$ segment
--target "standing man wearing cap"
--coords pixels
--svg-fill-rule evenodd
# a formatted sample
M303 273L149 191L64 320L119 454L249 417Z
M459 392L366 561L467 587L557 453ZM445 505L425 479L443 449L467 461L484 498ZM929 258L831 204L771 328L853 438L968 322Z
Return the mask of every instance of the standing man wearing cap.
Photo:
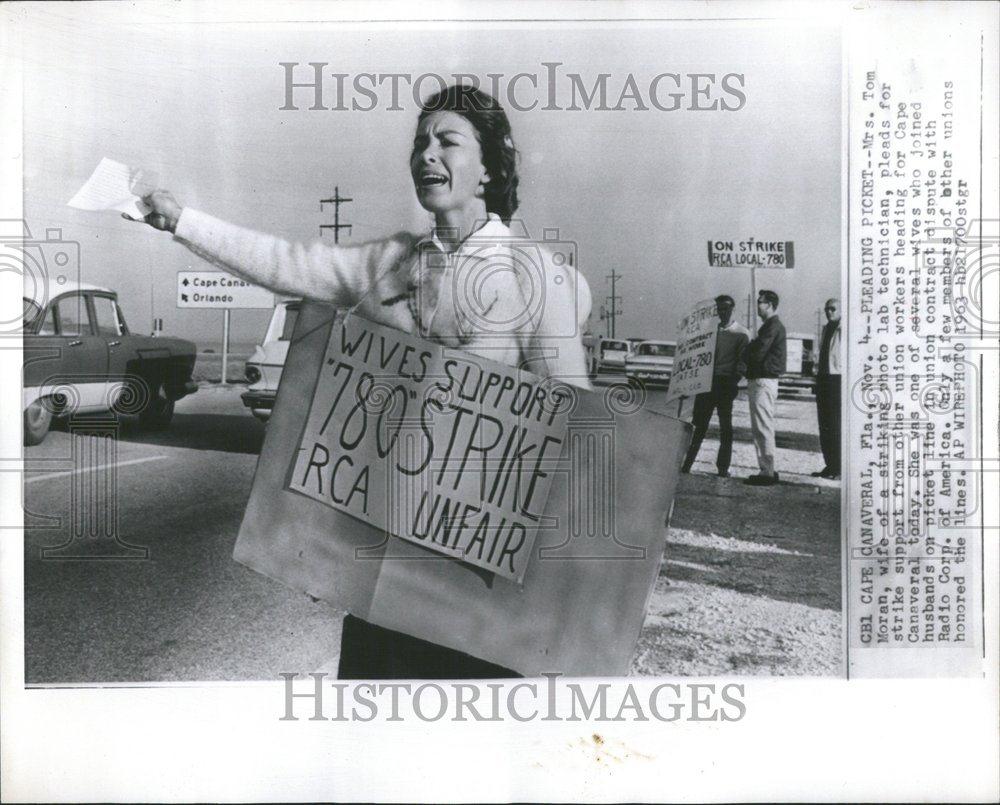
M733 404L738 392L738 383L744 368L742 364L743 354L749 342L749 332L732 317L735 306L733 298L727 295L719 295L715 300L720 323L718 328L713 368L712 390L696 395L693 416L694 435L682 469L684 473L690 472L710 423L713 411L718 410L720 434L720 444L717 460L717 469L719 477L728 477L731 458L733 438L732 416Z
M760 472L746 479L745 483L758 486L769 486L778 483L778 473L774 470L775 452L775 428L774 424L779 378L786 368L786 331L776 312L779 302L778 294L769 290L761 290L757 302L758 316L763 320L756 336L747 347L747 364L748 392L751 423Z
M824 309L828 322L823 328L815 388L819 434L825 465L823 469L812 473L812 477L820 477L836 480L840 478L841 470L840 440L841 436L841 352L840 303L838 299L828 299Z

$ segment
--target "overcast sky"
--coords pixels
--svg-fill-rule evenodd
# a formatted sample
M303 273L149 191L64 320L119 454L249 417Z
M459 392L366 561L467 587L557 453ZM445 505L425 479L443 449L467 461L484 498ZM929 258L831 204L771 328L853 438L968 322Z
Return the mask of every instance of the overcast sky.
M307 92L296 95L301 111L279 111L284 99L284 62L329 62L327 73L476 73L533 73L545 80L544 62L563 62L560 73L581 73L589 85L599 72L608 73L614 99L630 72L643 92L658 73L743 73L746 105L738 111L509 111L521 158L521 219L535 237L550 227L577 244L580 268L589 281L597 307L610 288L605 278L613 269L622 275L618 335L672 338L677 320L693 302L722 293L746 300L749 271L708 267L707 240L793 240L797 251L794 271L758 271L758 285L779 291L782 316L791 331L815 331L817 309L840 288L840 38L836 30L754 26L521 25L503 28L422 25L403 30L382 26L130 24L124 14L90 13L91 4L37 11L25 58L25 218L37 239L54 226L81 243L83 280L115 288L133 330L149 332L153 314L164 319L166 331L208 343L221 336L221 312L176 310L176 273L205 265L168 236L108 214L74 210L65 205L104 155L154 172L184 205L296 240L314 239L333 214L318 207L336 186L355 201L342 207L342 220L354 224L350 240L371 239L403 229L423 232L431 222L416 202L406 165L417 113L411 97L401 92L402 111L307 111ZM262 335L267 316L241 310L233 315L233 341L255 341ZM569 80L557 83L559 104L569 106ZM388 106L390 92L383 86L380 106Z

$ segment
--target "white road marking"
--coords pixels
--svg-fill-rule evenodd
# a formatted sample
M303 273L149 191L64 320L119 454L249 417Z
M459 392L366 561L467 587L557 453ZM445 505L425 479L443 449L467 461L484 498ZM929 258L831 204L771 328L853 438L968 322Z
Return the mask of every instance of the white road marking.
M134 459L119 462L113 465L101 465L45 474L25 479L25 484L89 472L103 470L112 467L121 467L169 458L168 456L160 455Z
M717 573L716 569L697 563L678 560L670 560L668 559L666 563L702 572Z

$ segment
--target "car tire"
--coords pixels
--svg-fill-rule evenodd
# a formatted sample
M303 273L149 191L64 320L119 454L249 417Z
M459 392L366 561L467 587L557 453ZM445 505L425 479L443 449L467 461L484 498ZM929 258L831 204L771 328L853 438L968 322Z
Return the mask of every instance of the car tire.
M151 394L150 399L139 415L139 424L143 429L153 431L164 430L169 426L173 416L175 403L166 397L162 384L157 384Z
M44 399L40 398L29 405L24 412L24 446L32 446L40 444L45 438L50 429L52 418L52 411Z

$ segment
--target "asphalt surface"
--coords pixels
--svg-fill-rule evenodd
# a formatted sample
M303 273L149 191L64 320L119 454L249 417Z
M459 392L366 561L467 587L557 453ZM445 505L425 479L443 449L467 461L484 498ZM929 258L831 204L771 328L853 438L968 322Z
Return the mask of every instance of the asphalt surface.
M73 482L102 473L57 474L73 470L72 443L86 437L54 430L40 446L25 449L26 465L40 469L28 474L25 490L26 528L25 613L26 679L27 683L274 679L280 671L311 671L338 652L342 613L249 570L231 559L265 428L242 407L238 388L205 387L179 403L169 432L152 434L142 432L126 418L117 441L118 485L118 537L148 551L148 559L107 558L125 552L109 538L72 541L63 553L94 554L91 560L43 557L42 550L65 544L72 536ZM57 517L59 522L43 523L41 517Z
M74 458L101 442L58 425L41 445L26 449L25 621L26 680L29 684L272 679L280 672L336 671L342 613L237 564L231 557L266 428L243 409L238 388L207 385L179 403L169 431L144 433L130 417L122 420L111 452L93 454L91 466L116 468L117 484L106 484L106 469L82 471ZM681 479L665 562L633 665L633 673L698 674L730 669L748 673L832 673L839 649L839 490L835 484L813 481L807 473L820 465L812 404L782 401L779 406L778 467L784 471L782 488L761 489L714 477L715 429L710 430L694 473ZM737 404L733 475L755 472L744 403ZM769 642L745 640L746 623L735 634L725 607L759 621L787 651L777 660ZM116 528L102 524L108 513L117 513ZM809 633L799 649L793 636L804 629ZM663 406L661 393L652 394L647 405ZM713 619L720 622L716 633L704 633ZM117 500L108 498L108 488L117 488ZM86 512L85 524L73 512ZM767 662L754 661L762 651Z

